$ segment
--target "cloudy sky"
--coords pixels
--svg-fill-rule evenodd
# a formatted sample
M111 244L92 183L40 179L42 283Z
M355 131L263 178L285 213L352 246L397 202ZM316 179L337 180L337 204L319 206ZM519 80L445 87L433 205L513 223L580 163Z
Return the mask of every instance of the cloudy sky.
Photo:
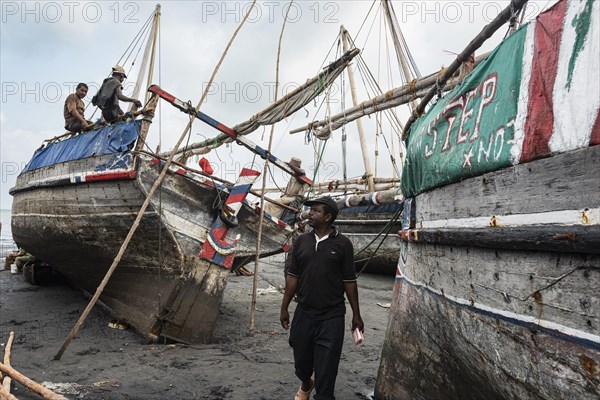
M2 167L0 209L10 209L12 200L7 191L14 185L17 175L44 139L64 133L63 106L66 97L80 81L88 83L90 90L85 100L87 104L112 66L119 60L154 9L156 3L149 1L75 1L39 2L1 1L0 6L0 78L2 86L0 108L0 158ZM341 23L354 36L366 62L384 90L400 85L395 58L387 56L392 44L387 44L378 1L367 0L337 1L294 1L283 38L280 69L280 84L289 89L315 75L323 65L334 60L337 54L336 40ZM169 1L162 5L160 36L159 67L153 81L181 99L197 104L216 64L233 32L252 2L216 1ZM242 122L269 104L274 98L275 66L279 33L288 1L264 1L257 4L226 57L202 111L229 126ZM447 51L459 53L477 33L507 5L509 1L395 1L394 6L404 35L420 71L428 74L450 64L454 58ZM313 165L314 147L301 134L289 135L288 131L306 124L321 113L323 97L276 126L273 153L284 160L296 155L304 160L303 167L310 171ZM149 134L153 148L160 144L163 150L172 148L188 123L185 115L165 103ZM240 147L222 147L206 156L225 179L234 180L240 168L252 163L252 154ZM327 146L326 165L320 178L328 180L341 177L341 137L338 131ZM348 177L364 174L355 125L348 125ZM345 96L347 108L351 106L349 90L340 83L329 98L329 108L334 115L342 109L341 98ZM139 44L123 67L131 72L125 84L125 93L130 94L142 53L137 56ZM190 142L198 141L216 135L212 129L198 121L193 127ZM380 139L379 148L378 175L385 176L390 174L387 150ZM371 153L375 151L375 119L365 119L365 126ZM530 18L554 1L539 0L530 5L525 18ZM266 147L270 128L252 133L250 139ZM506 29L501 29L480 52L491 50L504 36ZM362 100L368 99L361 74L357 74L358 97ZM286 178L276 171L275 178L279 185L285 185ZM390 141L394 134L389 127L384 126L383 132ZM397 110L404 123L408 115L404 110ZM90 105L85 116L90 120L94 111ZM267 186L274 187L270 178Z

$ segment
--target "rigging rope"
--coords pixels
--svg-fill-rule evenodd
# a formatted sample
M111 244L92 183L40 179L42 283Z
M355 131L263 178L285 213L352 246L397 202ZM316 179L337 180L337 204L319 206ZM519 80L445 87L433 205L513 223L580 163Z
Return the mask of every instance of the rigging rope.
M395 223L403 213L403 208L404 200L401 204L399 209L396 213L388 223L378 235L371 243L367 245L367 247L371 245L380 235L387 227L387 231L377 247L366 262L361 269L357 274L357 279L361 275L366 268L377 253L392 229ZM366 250L366 247L362 250L361 251ZM355 253L355 255L359 254L360 253Z

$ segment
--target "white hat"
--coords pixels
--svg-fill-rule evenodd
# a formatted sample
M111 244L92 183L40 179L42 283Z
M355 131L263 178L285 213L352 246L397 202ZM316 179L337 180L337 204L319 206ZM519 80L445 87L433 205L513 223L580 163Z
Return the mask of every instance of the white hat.
M115 65L112 69L113 74L116 73L123 75L126 79L127 78L124 68L119 65Z

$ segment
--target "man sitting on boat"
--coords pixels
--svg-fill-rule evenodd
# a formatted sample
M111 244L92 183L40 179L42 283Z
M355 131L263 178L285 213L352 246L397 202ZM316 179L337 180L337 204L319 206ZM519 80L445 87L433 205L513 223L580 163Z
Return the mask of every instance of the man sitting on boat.
M65 101L64 108L65 129L70 132L75 133L90 129L93 124L92 122L85 119L84 114L85 105L82 99L85 97L88 91L88 86L84 83L78 83L75 93L68 95Z
M117 65L112 68L112 77L106 78L103 82L96 96L92 99L92 103L97 106L102 110L102 115L105 121L109 123L115 123L125 114L119 105L119 100L134 103L136 107L142 107L142 103L138 100L123 95L121 85L126 78L126 74L122 66Z
M288 163L288 164L297 175L295 176L291 176L289 181L283 194L277 201L287 206L298 208L302 203L304 199L304 195L309 185L300 179L299 176L304 176L305 172L301 167L301 159L293 156ZM276 218L281 218L284 213L285 209L276 205L268 202L265 207L265 211Z

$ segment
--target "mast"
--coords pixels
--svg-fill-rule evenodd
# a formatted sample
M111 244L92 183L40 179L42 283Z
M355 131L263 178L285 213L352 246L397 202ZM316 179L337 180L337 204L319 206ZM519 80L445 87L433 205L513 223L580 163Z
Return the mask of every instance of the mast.
M138 99L143 81L144 81L145 74L147 67L149 57L150 59L150 66L148 69L148 75L146 87L149 87L152 82L154 67L156 47L157 38L160 16L161 5L157 3L154 13L153 21L140 66L134 89L133 88L132 98ZM144 103L148 102L149 94L150 93L146 92ZM129 107L130 112L134 111L135 105L132 103Z
M156 48L158 31L159 27L161 6L157 3L154 13L153 23L146 46L135 87L132 96L134 98L138 98L141 84L144 78L144 74L148 60L148 56L150 56L150 66L148 70L147 87L151 85L154 69ZM139 137L136 143L135 150L138 151L142 149L145 143L158 101L158 97L149 100L150 93L146 91L144 105L148 111L144 116L140 130ZM128 111L133 111L135 106L132 102Z
M362 153L363 161L365 168L365 173L367 178L368 186L370 192L374 192L374 184L373 175L371 171L369 155L363 127L361 119L356 119L358 132ZM356 107L358 103L355 86L355 83L353 69L351 65L349 65L347 71L350 85L353 104ZM346 54L349 48L349 44L348 33L342 24L340 28L340 32L343 44L343 50Z
M401 45L404 41L392 4L387 0L381 0L382 5L386 19L387 19L397 57L402 73L404 80L403 84L408 84L416 78L412 71L407 62L408 55L406 49ZM413 99L408 104L410 108L411 112L417 107L417 103L415 99ZM400 38L402 38L402 43L400 39Z

